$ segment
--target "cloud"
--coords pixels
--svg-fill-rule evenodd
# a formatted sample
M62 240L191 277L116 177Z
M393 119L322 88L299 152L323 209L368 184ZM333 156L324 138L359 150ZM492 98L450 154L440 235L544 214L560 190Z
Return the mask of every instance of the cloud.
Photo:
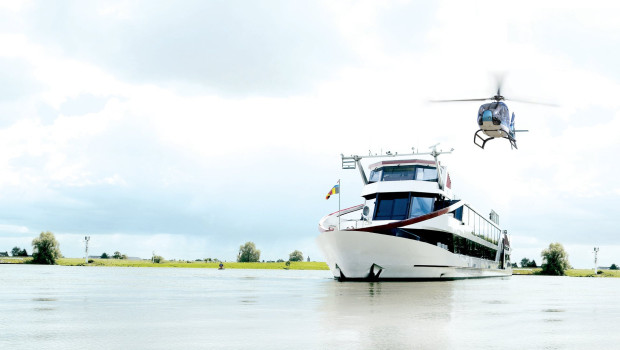
M148 2L140 1L99 4L95 2L71 1L58 4L37 1L28 12L28 34L42 44L51 41L67 55L102 66L124 79L138 83L154 83L162 85L178 85L197 84L208 91L231 95L291 95L303 91L335 73L340 66L353 58L337 31L329 15L313 2L276 1L268 4L245 2L241 5L223 1L186 1L181 4L172 1Z
M0 224L0 232L13 233L28 233L30 232L28 228L24 226L7 224Z

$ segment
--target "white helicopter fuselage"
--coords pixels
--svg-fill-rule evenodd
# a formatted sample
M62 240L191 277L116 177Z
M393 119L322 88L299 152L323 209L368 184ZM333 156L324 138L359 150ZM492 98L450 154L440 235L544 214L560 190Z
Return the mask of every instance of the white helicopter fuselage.
M479 126L483 133L490 137L496 138L505 137L509 134L509 130L506 126L502 124L496 125L491 121L484 121L483 120L482 125Z

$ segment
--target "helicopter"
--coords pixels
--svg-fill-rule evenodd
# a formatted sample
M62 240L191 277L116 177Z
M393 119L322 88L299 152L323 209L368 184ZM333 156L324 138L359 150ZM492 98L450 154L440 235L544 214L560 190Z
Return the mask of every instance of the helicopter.
M478 112L477 121L479 128L474 135L474 144L483 149L488 141L497 138L504 138L510 141L511 149L517 149L516 138L516 133L521 132L526 132L529 130L515 130L515 116L514 111L510 117L508 106L503 101L508 101L501 93L501 81L499 81L497 87L497 91L495 95L489 98L464 99L450 100L434 100L431 102L458 102L481 101L493 101L481 105ZM551 104L521 100L509 99L512 101L551 106L556 106ZM482 136L481 133L487 136Z

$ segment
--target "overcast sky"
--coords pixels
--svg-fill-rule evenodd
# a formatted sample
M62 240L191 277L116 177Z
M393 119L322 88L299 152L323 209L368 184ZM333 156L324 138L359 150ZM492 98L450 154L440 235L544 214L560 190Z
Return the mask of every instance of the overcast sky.
M499 212L501 225L511 233L515 262L524 257L541 262L540 252L554 241L566 246L573 267L593 267L593 246L600 246L599 264L620 263L618 156L620 152L620 7L613 2L523 1L506 4L491 1L0 1L0 252L19 245L31 252L31 240L42 231L54 231L65 257L83 257L83 236L91 235L91 254L120 252L148 259L154 251L168 259L216 258L234 261L241 243L255 241L265 260L285 259L296 248L314 260L324 260L315 243L319 218L338 209L338 198L323 199L338 179L342 179L342 207L360 204L361 182L357 172L340 168L340 155L387 151L403 153L441 143L440 148L456 150L441 159L451 172L454 192L483 213ZM493 95L496 75L504 74L504 96L559 104L557 108L509 102L518 129L531 130L518 136L519 150L511 150L508 142L493 140L482 150L473 144L478 103L430 104L428 99L477 98Z

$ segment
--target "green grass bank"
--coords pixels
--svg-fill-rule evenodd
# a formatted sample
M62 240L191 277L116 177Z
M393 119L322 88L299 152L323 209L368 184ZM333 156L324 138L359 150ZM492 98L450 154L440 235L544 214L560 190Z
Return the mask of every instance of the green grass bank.
M164 267L187 268L212 268L217 269L219 266L219 262L189 261L166 261L159 263L153 263L149 260L102 259L93 259L92 263L86 264L83 258L62 258L57 261L57 265L66 266L105 266L128 267ZM263 263L259 262L253 263L227 262L223 262L225 269L279 269L302 270L328 270L328 265L324 262L292 262L287 267L285 262L267 262ZM0 264L30 263L31 258L0 258Z
M566 276L575 277L620 277L620 270L597 270L601 273L595 274L593 269L567 269L566 272ZM541 268L513 268L513 275L540 275Z

